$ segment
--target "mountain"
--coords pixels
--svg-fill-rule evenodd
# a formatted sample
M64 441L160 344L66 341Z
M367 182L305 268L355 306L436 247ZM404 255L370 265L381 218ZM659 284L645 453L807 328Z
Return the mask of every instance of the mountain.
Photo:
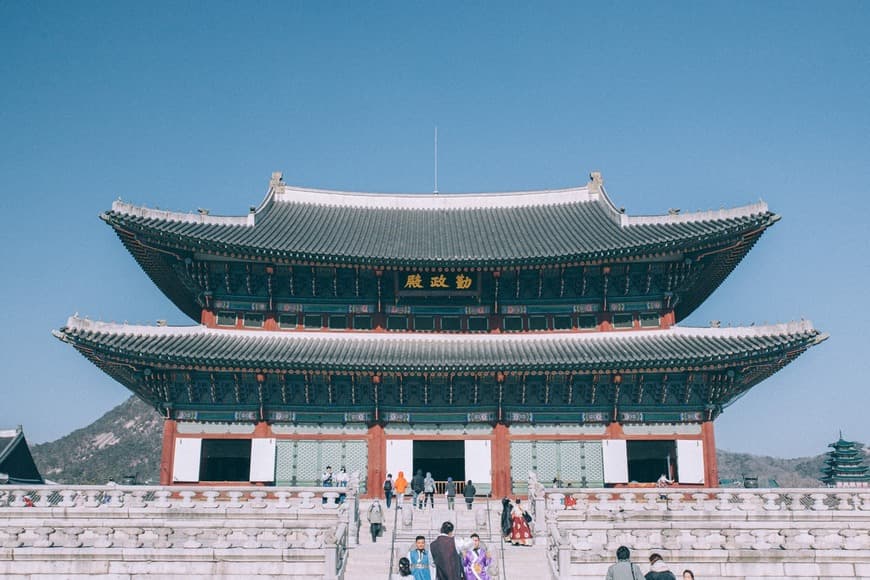
M139 483L154 483L158 481L162 436L162 418L156 411L134 396L89 425L55 441L33 446L32 455L44 478L65 484L103 484L111 478L120 483L125 476L136 475ZM788 459L717 450L720 479L743 481L744 476L758 478L759 485L766 486L773 479L780 487L817 487L821 485L819 478L827 455Z
M105 484L110 478L120 483L128 476L136 476L139 483L155 483L159 481L159 468L162 440L163 418L152 408L136 397L131 397L86 427L77 430L55 441L32 446L31 451L35 461L45 479L60 483L73 484Z

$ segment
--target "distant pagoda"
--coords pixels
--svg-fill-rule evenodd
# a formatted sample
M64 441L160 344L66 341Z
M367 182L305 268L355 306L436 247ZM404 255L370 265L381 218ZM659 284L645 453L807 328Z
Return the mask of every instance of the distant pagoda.
M824 475L820 480L829 487L870 487L870 476L867 472L868 466L864 465L863 450L863 444L844 440L841 433L839 440L828 445L834 450L830 451L826 460L827 466L821 470Z

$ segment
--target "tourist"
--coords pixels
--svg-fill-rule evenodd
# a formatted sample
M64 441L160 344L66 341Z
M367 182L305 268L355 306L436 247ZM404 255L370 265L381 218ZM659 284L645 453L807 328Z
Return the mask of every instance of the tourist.
M452 477L448 477L445 487L445 493L447 504L449 510L454 510L454 505L456 493L456 488L455 483Z
M373 543L376 543L377 539L382 533L384 519L383 518L383 514L379 500L375 499L369 509L367 517L370 524L370 531Z
M436 571L436 580L464 580L462 576L464 575L461 563L453 535L454 527L451 522L445 521L441 527L441 534L431 543L430 550Z
M676 580L675 575L671 572L660 554L654 553L649 556L650 570L646 573L645 578L647 580Z
M621 546L616 550L617 563L609 566L606 576L606 580L639 580L644 577L638 566L630 562L630 550L625 546Z
M463 493L465 499L466 505L468 510L472 510L472 504L476 493L476 489L473 484L472 480L469 479L466 484Z
M687 569L683 571L682 576L682 580L695 580L694 573L690 570Z
M431 472L427 472L424 481L424 497L423 502L421 507L425 507L428 501L431 508L434 509L434 503L435 481L432 476Z
M385 497L386 507L388 509L390 508L393 495L393 487L392 474L388 474L386 479L383 484L383 488Z
M661 474L656 483L656 487L666 487L670 486L674 484L674 480L668 478L666 474Z
M490 580L490 576L487 570L492 561L492 559L484 547L480 546L480 539L477 533L471 534L472 543L472 547L466 551L463 557L462 562L465 574L465 580Z
M340 492L337 500L338 504L342 504L346 499L346 488L349 482L349 477L344 466L342 466L339 471L335 478L335 482L338 487L345 488L345 490Z
M333 472L331 466L327 466L325 471L321 477L322 487L332 487L334 482Z
M401 557L398 562L398 577L401 578L411 577L412 575L410 568L410 563L407 557Z
M533 545L533 539L529 524L532 520L531 516L525 509L520 499L516 499L515 505L511 512L511 523L510 540L512 544L529 546Z
M346 487L349 482L349 476L346 471L346 467L342 466L339 471L335 478L336 485L340 487Z
M397 498L396 509L402 509L403 500L408 484L403 471L399 471L394 487Z
M412 507L422 509L422 496L424 489L424 479L422 470L418 469L411 482L411 487L413 496L412 501Z
M512 520L511 513L513 507L509 498L505 497L502 501L502 511L500 524L502 535L506 542L510 542L512 526Z
M414 580L431 580L432 577L430 568L432 564L429 552L425 548L425 537L419 534L415 540L415 548L410 550L407 557L410 563L411 570Z

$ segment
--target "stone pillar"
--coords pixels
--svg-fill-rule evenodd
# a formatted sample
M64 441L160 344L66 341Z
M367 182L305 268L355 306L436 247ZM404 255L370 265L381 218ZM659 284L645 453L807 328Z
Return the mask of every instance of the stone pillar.
M705 487L718 487L719 483L718 468L716 449L713 425L713 421L706 421L701 424L702 431L703 451L704 455Z
M386 438L383 426L376 424L369 428L367 436L368 456L367 481L366 497L371 498L379 497L382 491L381 486L386 477Z
M160 485L170 485L171 483L174 455L175 440L177 425L176 421L171 419L165 419L164 424L159 479L160 477Z
M510 450L509 429L506 425L498 424L494 428L493 432L492 457L492 494L494 498L509 497L512 491L512 485L510 463Z

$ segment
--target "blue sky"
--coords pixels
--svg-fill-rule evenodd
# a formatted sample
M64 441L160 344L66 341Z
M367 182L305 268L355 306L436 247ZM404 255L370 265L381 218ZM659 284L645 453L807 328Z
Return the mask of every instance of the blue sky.
M98 216L115 198L184 212L207 206L213 213L242 214L262 199L271 171L283 171L287 183L324 188L400 192L432 191L432 129L439 127L439 190L446 192L540 189L584 184L590 170L600 170L613 201L633 215L729 207L764 200L782 217L720 288L685 324L779 322L807 317L832 337L729 407L716 424L717 444L724 449L789 457L821 453L839 434L870 443L868 325L870 178L870 4L863 2L707 2L618 3L256 2L250 7L228 2L0 2L0 255L2 266L0 426L22 424L31 443L51 440L86 425L129 396L126 390L49 334L75 312L110 321L189 323L149 280Z

